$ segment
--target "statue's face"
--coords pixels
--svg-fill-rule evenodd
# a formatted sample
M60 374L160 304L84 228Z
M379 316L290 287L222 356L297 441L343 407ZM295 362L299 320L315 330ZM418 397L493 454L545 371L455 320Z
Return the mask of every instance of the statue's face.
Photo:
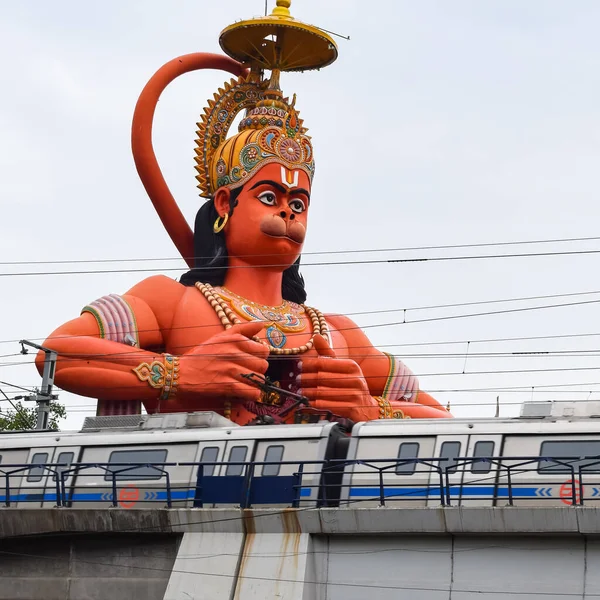
M230 256L243 257L248 263L270 265L286 268L295 262L301 252L306 234L308 212L310 197L310 181L308 175L301 169L291 170L279 163L272 163L265 166L245 183L237 199L238 203L224 231L227 249ZM220 215L228 211L228 199L226 207L224 198L230 194L220 189L215 196L215 205Z

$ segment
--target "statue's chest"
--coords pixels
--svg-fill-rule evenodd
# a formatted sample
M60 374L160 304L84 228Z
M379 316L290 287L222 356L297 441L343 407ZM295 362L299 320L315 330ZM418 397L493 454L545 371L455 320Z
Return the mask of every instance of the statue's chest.
M303 332L309 335L312 333L311 321L304 307L296 303L285 301L280 306L272 307L258 304L236 295L223 288L215 288L218 293L218 304L215 309L224 325L235 324L246 322L263 322L265 326L261 336L273 347L279 349L292 346L300 337L304 338Z
M171 325L166 333L167 351L177 354L185 353L190 349L206 342L213 336L224 332L227 325L260 321L264 326L258 337L278 352L302 349L309 343L315 333L326 328L323 317L320 325L316 314L311 314L301 305L289 302L284 303L281 307L265 307L236 297L219 297L219 304L211 303L197 288L189 288L176 309Z

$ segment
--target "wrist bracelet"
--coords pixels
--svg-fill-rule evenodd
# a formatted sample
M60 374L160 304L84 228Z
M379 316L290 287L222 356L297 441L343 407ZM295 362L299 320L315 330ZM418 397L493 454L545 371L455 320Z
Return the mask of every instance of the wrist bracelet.
M154 360L151 364L144 362L132 369L140 381L145 381L153 388L161 390L159 397L160 400L167 400L176 394L179 375L179 357L167 354L163 354L164 361Z

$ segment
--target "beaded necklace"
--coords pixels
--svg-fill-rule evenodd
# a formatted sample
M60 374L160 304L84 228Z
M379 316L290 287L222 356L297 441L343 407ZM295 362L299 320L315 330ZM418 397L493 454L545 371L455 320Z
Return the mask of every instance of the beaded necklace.
M216 313L225 329L230 329L233 325L242 323L238 315L249 321L265 321L268 343L256 335L252 338L267 347L272 355L293 355L302 354L310 350L314 344L314 337L318 334L329 337L328 327L325 318L321 312L305 305L297 305L286 301L279 307L272 307L261 305L243 298L224 288L215 289L210 284L196 283L197 289L202 293ZM283 332L298 332L305 329L306 325L297 315L305 312L311 320L313 333L310 340L301 346L292 348L283 348L286 338Z

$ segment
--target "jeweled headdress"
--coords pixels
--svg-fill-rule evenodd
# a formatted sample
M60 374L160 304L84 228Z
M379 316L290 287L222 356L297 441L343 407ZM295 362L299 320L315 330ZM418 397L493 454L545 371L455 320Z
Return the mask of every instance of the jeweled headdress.
M201 116L196 144L197 177L202 197L211 197L218 188L225 186L232 189L240 186L261 167L272 162L281 163L291 169L303 169L312 181L314 165L312 145L300 118L294 107L295 99L290 103L277 88L275 78L279 73L274 72L270 81L266 82L250 76L232 80L216 93ZM227 139L229 130L235 118L243 109L247 112L239 126L239 133Z
M312 181L314 166L312 145L295 108L295 98L290 102L279 89L280 72L319 69L332 63L337 57L337 48L332 38L323 30L296 20L290 15L291 0L276 0L276 6L270 15L237 22L221 31L219 42L227 56L202 53L194 53L178 57L167 63L156 72L145 87L137 103L132 124L132 149L138 173L161 220L178 249L190 266L194 265L193 233L166 184L155 155L152 142L152 126L155 109L161 93L170 82L183 73L201 69L221 69L239 77L225 84L209 103L198 124L196 147L197 177L202 196L210 198L219 187L238 188L262 166L271 162L278 162L292 169L303 169ZM245 112L237 134L227 139L230 127L241 110ZM264 71L271 71L270 79L263 78Z

